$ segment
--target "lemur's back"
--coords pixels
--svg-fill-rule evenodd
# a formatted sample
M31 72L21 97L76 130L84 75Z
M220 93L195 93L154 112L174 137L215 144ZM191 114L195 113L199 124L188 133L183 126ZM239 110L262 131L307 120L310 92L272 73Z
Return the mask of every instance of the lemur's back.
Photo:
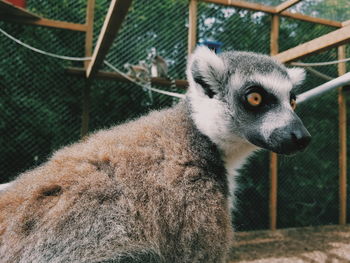
M138 120L97 133L86 140L58 151L49 161L38 168L24 174L6 191L0 195L0 262L99 262L105 260L115 260L115 262L144 261L189 262L214 261L226 250L231 233L230 221L226 200L227 190L225 170L217 149L208 138L200 134L189 117L187 104L183 102L171 109L153 113Z

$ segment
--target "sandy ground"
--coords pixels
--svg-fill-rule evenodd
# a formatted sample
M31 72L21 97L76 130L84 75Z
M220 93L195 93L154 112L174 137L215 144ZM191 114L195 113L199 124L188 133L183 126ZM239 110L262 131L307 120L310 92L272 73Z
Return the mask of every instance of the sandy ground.
M232 248L231 255L231 263L305 263L333 263L342 262L340 263L350 262L350 225L345 226L327 226L287 229L274 231L261 231L236 233L235 241Z

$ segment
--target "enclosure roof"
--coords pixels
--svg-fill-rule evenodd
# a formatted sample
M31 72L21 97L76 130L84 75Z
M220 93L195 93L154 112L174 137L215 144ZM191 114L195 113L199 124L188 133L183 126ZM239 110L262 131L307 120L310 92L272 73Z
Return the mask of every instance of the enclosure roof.
M21 8L19 8L9 3L4 1L0 1L0 16L9 16L11 15L19 18L26 19L40 19L40 17L30 12L25 9Z

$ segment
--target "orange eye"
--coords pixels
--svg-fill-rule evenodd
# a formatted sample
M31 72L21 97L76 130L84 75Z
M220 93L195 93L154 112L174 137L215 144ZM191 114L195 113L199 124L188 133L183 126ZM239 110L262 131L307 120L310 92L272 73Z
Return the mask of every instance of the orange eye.
M290 104L293 110L295 110L297 105L296 102L296 100L295 99L291 99Z
M253 93L248 94L246 98L247 98L248 103L252 106L256 107L260 105L262 102L262 96L261 94L256 92L251 92Z

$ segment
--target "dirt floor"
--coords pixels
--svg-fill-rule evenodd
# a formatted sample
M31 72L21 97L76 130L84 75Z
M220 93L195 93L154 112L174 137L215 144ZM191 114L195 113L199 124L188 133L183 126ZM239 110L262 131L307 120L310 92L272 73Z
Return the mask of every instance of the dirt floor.
M236 233L235 240L231 253L231 263L306 263L333 263L342 262L340 263L350 262L350 225L345 226L327 226L287 229L274 231L261 231Z

